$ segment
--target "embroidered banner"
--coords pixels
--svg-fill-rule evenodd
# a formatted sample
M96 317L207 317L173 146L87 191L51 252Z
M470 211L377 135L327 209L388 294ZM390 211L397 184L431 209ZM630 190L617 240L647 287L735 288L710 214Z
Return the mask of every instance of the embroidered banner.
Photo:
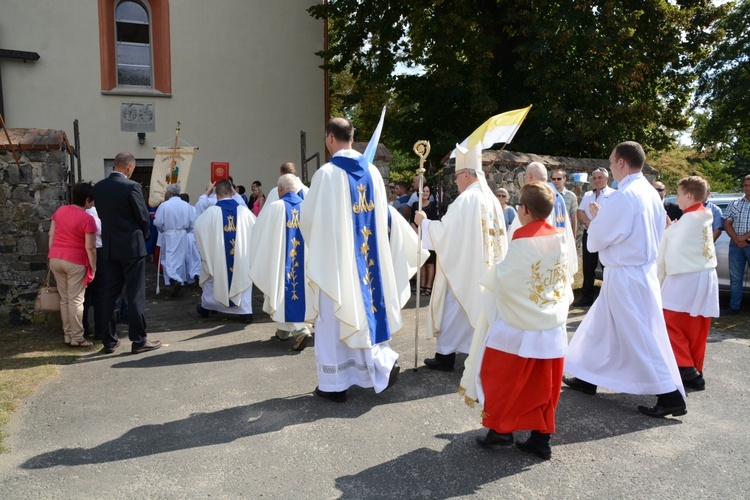
M280 198L285 202L286 214L286 250L285 273L285 292L284 309L286 322L304 322L305 318L304 260L305 256L304 247L304 241L299 226L299 207L302 201L301 197L294 193L287 193Z
M164 201L167 186L171 184L180 184L183 189L187 186L188 179L194 155L194 148L190 147L185 147L177 148L176 155L172 154L176 151L170 147L157 147L156 149L149 188L149 196L148 201L149 205L153 207L157 206Z
M354 234L354 251L365 310L368 321L372 345L390 340L390 336L385 305L376 230L375 205L373 199L373 185L368 163L364 157L356 159L338 156L334 156L331 160L332 164L344 170L348 175L352 204L352 215Z

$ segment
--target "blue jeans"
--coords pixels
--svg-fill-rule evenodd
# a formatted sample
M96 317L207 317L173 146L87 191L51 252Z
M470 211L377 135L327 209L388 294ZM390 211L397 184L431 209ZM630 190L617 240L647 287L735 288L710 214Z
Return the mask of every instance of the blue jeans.
M733 242L729 243L728 259L730 280L730 308L736 310L740 308L743 292L744 277L746 268L750 263L750 244L744 248L740 248Z

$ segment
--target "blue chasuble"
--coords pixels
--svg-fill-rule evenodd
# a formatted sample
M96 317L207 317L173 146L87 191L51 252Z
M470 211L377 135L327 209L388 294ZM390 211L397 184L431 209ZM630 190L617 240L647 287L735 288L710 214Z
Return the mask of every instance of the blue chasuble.
M240 205L234 200L230 198L219 200L215 205L220 208L222 212L223 232L228 281L227 282L229 289L231 289L233 274L236 235L237 207ZM230 300L230 307L236 307L236 304Z
M376 230L375 205L373 199L373 184L368 162L364 156L355 159L341 156L335 156L330 160L333 165L345 171L348 176L352 205L352 215L354 234L354 251L365 310L369 326L370 337L373 345L390 340L390 334L385 303Z
M548 182L547 185L552 189L555 194L556 198L554 206L554 211L555 227L564 228L565 226L565 213L566 209L564 199L559 193L554 185L554 184Z
M287 193L280 198L285 203L286 215L286 237L285 280L284 287L285 293L284 306L285 322L305 322L305 294L304 271L305 245L299 226L299 209L302 199L297 193Z

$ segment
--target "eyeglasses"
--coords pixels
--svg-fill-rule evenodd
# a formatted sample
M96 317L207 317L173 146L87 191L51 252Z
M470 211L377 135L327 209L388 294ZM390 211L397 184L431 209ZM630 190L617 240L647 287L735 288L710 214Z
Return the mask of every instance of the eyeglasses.
M554 181L563 180L566 178L560 177L553 177L552 180Z
M664 192L665 190L665 188L656 188L655 187L656 191L660 192Z
M495 196L500 197L506 198L508 196L504 194L499 194Z
M391 184L390 183L388 187L390 188L393 189L395 188L395 185Z

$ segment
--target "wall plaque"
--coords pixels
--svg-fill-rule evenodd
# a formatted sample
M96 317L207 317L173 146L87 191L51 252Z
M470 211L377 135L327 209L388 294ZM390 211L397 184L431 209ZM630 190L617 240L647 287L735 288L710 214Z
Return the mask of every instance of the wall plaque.
M121 131L126 132L155 132L155 108L154 103L127 103L123 102L120 109L121 127Z

